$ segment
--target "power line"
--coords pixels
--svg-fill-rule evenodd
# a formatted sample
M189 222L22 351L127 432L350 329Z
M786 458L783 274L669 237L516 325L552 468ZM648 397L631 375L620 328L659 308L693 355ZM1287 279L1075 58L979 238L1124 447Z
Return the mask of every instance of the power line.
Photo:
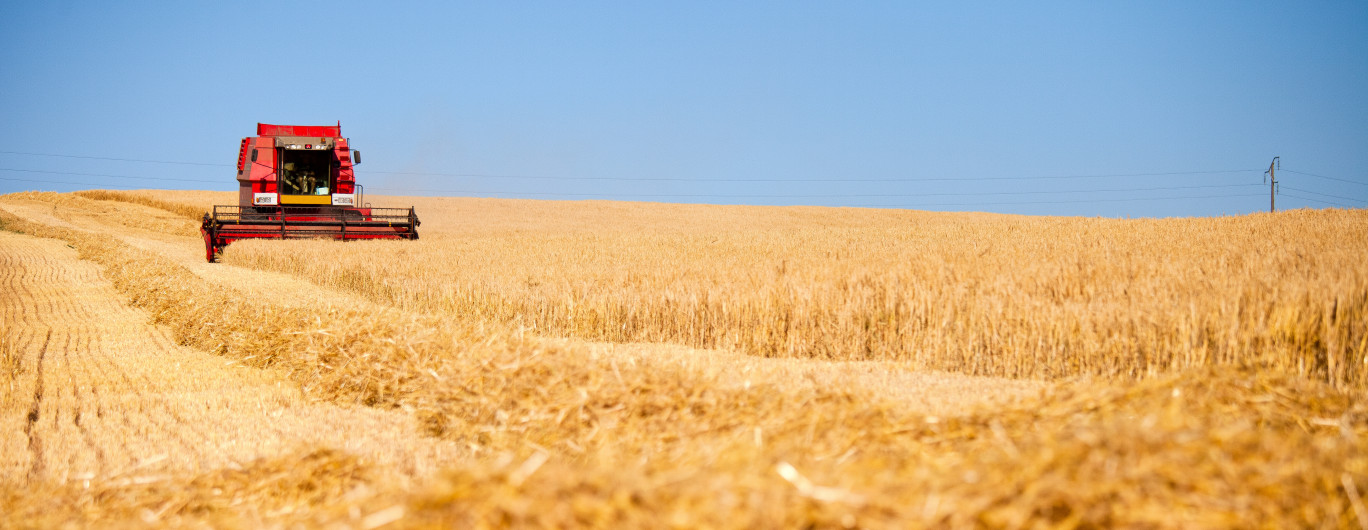
M884 182L955 182L978 181L1047 180L1087 179L1216 174L1249 173L1260 171L1252 169L1234 169L1228 170L1179 171L1167 172L1059 175L1001 177L917 177L895 178L823 178L809 179L787 178L702 178L680 177L588 177L533 175L503 175L497 174L422 172L375 170L363 171L367 173L398 175L474 178L582 181L649 182L726 182L749 183L834 183L857 182L873 183ZM66 158L120 161L217 167L233 167L229 164L171 161L28 152L0 150L0 153Z
M1251 173L1259 170L1234 169L1227 170L994 177L816 178L698 178L676 177L591 177L388 171L379 170L367 172L377 174L493 179L511 179L569 181L726 183L885 183L1025 181L1120 178ZM492 191L427 189L372 188L396 193L442 193L558 197L598 197L668 199L672 198L717 199L783 199L901 197L966 197L1016 195L1053 195L1077 193L1106 193L1242 187L1254 184L1168 186L1137 188L1115 188L1045 191L896 194L745 194L620 194ZM233 167L229 164L175 161L0 150L4 154L95 160L215 167ZM77 172L0 168L1 171L155 181L221 184L220 180L155 177ZM1120 198L1056 201L1025 201L947 204L964 206L1014 204L1056 204L1082 202L1104 202L1162 200L1166 198ZM11 178L0 178L0 180L125 188L137 187L115 184ZM1328 180L1368 186L1368 183L1282 168L1287 172ZM1358 202L1364 199L1322 193L1293 187L1286 187L1291 190L1323 197ZM1337 202L1288 194L1292 197L1327 204L1350 206ZM1240 197L1249 195L1209 195L1196 197L1174 197L1170 199Z
M1357 208L1355 206L1336 202L1310 198L1288 193L1284 193L1281 195L1300 199L1317 203L1350 208Z
M65 175L78 176L85 176L130 179L166 181L196 182L201 183L223 183L223 180L182 179L174 178L133 176L96 173L70 172L5 168L0 168L1 171Z
M604 197L661 199L678 198L711 199L784 199L898 197L937 197L1015 195L1048 195L1055 194L1160 191L1188 189L1244 187L1254 184L1230 184L1226 185L1169 186L1138 188L1115 188L1045 191L944 193L898 194L749 194L745 195L723 194L626 194L531 192L429 189L371 188L396 193L437 193L561 197ZM941 178L915 179L919 181L951 181L958 180L975 181L1087 178L1102 178L1128 176L1178 175L1241 172L1246 170L1220 171L1168 172L1162 173L1095 175L1050 176L1042 177L985 177L961 179ZM219 184L219 180L165 178L93 173L0 168L4 171L160 181L171 181ZM831 179L742 179L738 181L775 182L848 182L852 181L883 182L907 181L912 179L855 179L851 180ZM106 186L111 184L64 181L46 181L8 178L3 180L34 182L47 182L80 185ZM655 180L692 181L689 179L627 179L593 178L597 180ZM724 181L727 179L704 179L703 181ZM133 186L116 186L124 189ZM50 155L76 157L75 155ZM105 158L101 157L77 157L82 158Z
M1252 173L1260 170L1229 170L1107 174L1093 174L1045 176L989 177L926 177L890 178L830 178L808 179L784 178L705 178L671 177L584 177L558 176L470 174L455 173L381 171L371 170L367 173L418 176L433 176L467 178L543 180L584 181L649 182L717 182L740 183L838 183L861 182L868 183L996 181L1085 179L1213 174Z
M1209 185L1127 188L1091 189L1046 191L1038 190L1007 192L985 192L878 194L675 194L624 194L502 191L435 189L422 189L379 187L369 187L373 191L384 191L394 193L436 193L459 194L526 195L561 197L598 197L605 196L643 198L739 198L749 199L758 198L784 198L788 199L898 197L967 196L1012 195L1045 195L1075 193L1091 193L1157 191L1262 186L1258 184L1230 184L1226 185Z
M1352 198L1335 195L1321 193L1303 189L1287 186L1286 189L1314 195L1358 202L1368 202L1363 199Z
M1016 201L957 203L924 203L928 205L953 206L1000 205L1023 204L1063 204L1074 203L1196 199L1263 196L1261 194L1223 194L1219 195L1109 198L1083 199L1048 201ZM937 195L962 196L997 195L1013 195L1013 193L986 193L982 194L966 193L952 194L867 195L836 196L830 195L795 196L777 195L742 196L722 195L635 195L627 197L644 198L857 198L880 197L923 197ZM597 198L605 200L620 200L625 196L613 194L567 194L545 193L491 192L475 192L453 191L451 193L483 193L500 196L494 198L524 198L528 196L571 196L583 198ZM381 188L392 194L395 190ZM378 189L372 187L372 192Z
M928 203L922 204L929 206L974 206L1007 205L1054 204L1062 204L1096 202L1113 202L1159 200L1175 200L1263 196L1260 194L1226 194L1220 195L1165 197L1133 198L1091 199L1048 201L1008 201L964 203ZM14 181L114 187L125 189L138 189L138 187L122 185L63 181L10 178L0 177L0 180ZM979 194L965 193L963 194L938 194L942 195L969 196L978 195L1001 195L1010 193L993 193ZM593 196L614 197L609 195L599 194L573 194L580 196ZM907 207L907 205L889 206L880 205L871 207ZM715 198L727 198L732 196L709 196ZM905 195L910 197L927 196L925 195ZM528 195L557 195L541 193ZM808 196L808 198L824 197L826 196ZM877 195L882 198L889 195ZM1289 195L1298 198L1306 198Z
M121 189L141 189L137 186L132 186L113 184L106 184L52 180L42 179L44 180L14 178L0 177L0 180L24 182L33 182L53 184L67 184L83 186L120 188Z
M89 156L45 153L40 153L13 151L0 151L0 153L7 154L12 154L36 156L82 159L135 162L165 164L204 166L227 167L232 167L232 164L190 162L169 161L106 157Z
M897 205L872 205L864 207L885 208L938 207L1023 205L1052 204L1067 204L1105 202L1125 202L1171 200L1186 200L1247 197L1263 197L1262 193L1256 194L1226 194L1191 196L1147 197L1139 197L1100 199L1059 200L1047 201L1008 201L961 203L921 203Z
M1368 186L1368 183L1345 179L1320 175L1281 168L1279 170L1307 176L1348 183Z
M947 177L905 178L830 178L808 179L776 178L699 178L675 177L588 177L533 175L512 175L469 173L450 173L372 170L367 173L418 176L435 176L469 178L547 180L640 182L741 182L762 183L766 182L817 183L850 182L939 182L1025 180L1084 179L1215 174L1251 173L1259 170L1247 169L1222 170L1101 174L1091 174L1006 177L969 177L965 178ZM232 167L232 164L177 161L80 155L0 150L0 154L9 154L63 158L217 167ZM1368 183L1289 169L1281 170L1311 177L1367 186Z

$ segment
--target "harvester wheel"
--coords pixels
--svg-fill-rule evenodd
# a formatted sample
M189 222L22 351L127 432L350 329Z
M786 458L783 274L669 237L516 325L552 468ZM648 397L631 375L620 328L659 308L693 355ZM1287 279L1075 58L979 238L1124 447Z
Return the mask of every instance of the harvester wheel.
M205 241L206 253L206 260L210 263L214 263L217 256L213 244L213 236L207 231L203 231Z

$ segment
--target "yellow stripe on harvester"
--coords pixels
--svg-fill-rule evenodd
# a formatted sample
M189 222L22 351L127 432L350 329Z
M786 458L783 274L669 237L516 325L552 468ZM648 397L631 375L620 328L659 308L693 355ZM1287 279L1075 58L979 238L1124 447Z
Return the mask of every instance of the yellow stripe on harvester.
M283 204L298 204L321 205L331 204L331 195L292 195L280 194L280 202Z

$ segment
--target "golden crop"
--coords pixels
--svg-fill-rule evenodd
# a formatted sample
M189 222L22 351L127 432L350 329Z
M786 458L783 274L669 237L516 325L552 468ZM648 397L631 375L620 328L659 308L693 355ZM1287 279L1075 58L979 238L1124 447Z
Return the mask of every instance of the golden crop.
M419 212L431 212L422 239L414 244L250 241L230 246L224 262L291 273L404 308L531 329L541 333L615 342L674 342L696 347L734 349L755 355L841 360L896 360L910 366L985 375L1050 379L1083 374L1133 378L1204 366L1250 366L1311 377L1337 384L1362 384L1368 376L1368 272L1361 263L1368 250L1368 213L1361 210L1310 210L1220 218L1145 220L1028 217L822 208L781 208L429 199L419 201Z
M239 242L229 246L223 265L194 265L135 245L152 240L198 246L166 225L139 230L100 220L149 206L116 194L102 196L33 195L15 198L68 228L0 214L2 228L65 241L98 265L119 290L184 343L246 364L285 372L315 399L412 413L430 436L467 448L439 476L417 482L395 481L383 467L329 447L144 484L39 482L0 487L0 505L17 527L150 519L189 525L652 527L1346 527L1368 520L1368 400L1364 400L1365 273L1368 219L1361 211L1304 211L1214 219L1132 220L1033 218L974 214L417 198L423 239L415 242ZM245 274L232 266L279 271L370 300L338 307L333 296L284 301L271 295L271 284L233 284ZM960 392L999 395L977 407L936 405L923 397ZM233 198L185 192L159 198L199 206ZM927 368L1011 379L953 376Z

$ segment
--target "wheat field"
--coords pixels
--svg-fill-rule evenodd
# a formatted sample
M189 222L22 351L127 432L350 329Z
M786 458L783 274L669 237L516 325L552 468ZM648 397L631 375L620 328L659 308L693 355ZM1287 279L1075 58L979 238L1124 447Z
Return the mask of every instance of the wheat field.
M1074 219L844 209L637 205L618 203L522 203L494 200L429 199L421 211L453 212L451 219L388 259L376 259L384 242L341 246L328 242L245 241L226 252L225 263L290 273L400 307L529 328L543 333L614 342L673 342L701 348L723 348L755 355L840 360L897 360L914 367L1019 378L1055 378L1080 375L1137 378L1191 367L1245 365L1312 377L1335 384L1363 383L1368 355L1368 279L1361 264L1368 239L1368 217L1361 212L1302 211L1231 218L1150 220Z
M371 197L373 204L418 207L422 239L413 242L245 241L229 246L220 264L205 264L195 223L209 205L234 201L228 192L92 192L0 196L3 364L8 378L0 419L6 425L0 487L5 526L422 527L874 528L1003 527L1368 527L1368 264L1368 214L1361 210L1308 210L1207 219L1117 220L850 209Z

